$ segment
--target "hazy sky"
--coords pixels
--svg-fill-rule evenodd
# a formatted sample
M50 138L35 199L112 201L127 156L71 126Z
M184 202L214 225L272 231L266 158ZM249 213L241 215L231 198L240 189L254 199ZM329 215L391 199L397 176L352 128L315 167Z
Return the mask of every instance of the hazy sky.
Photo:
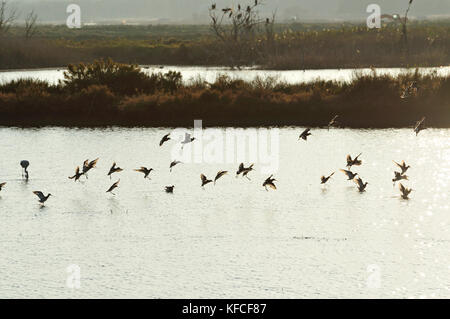
M34 9L38 14L41 22L64 22L67 16L65 11L68 4L74 3L80 5L82 12L82 18L83 22L119 21L124 20L132 21L134 19L142 21L152 21L159 18L161 22L186 23L208 23L207 9L211 3L217 3L218 7L231 6L237 7L238 3L245 5L254 1L219 0L215 1L205 0L72 0L68 1L62 0L8 0L23 13ZM395 13L404 11L409 0L280 0L261 0L265 3L262 8L263 14L268 14L276 9L278 20L298 19L297 21L317 19L322 20L347 20L364 19L368 15L364 12L368 4L376 3L381 6L383 13ZM411 15L419 18L439 15L450 16L450 0L414 0Z

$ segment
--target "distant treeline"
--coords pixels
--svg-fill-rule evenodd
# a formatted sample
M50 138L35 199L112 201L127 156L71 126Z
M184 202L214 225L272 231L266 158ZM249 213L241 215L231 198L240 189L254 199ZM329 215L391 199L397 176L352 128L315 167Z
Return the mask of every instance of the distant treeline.
M268 40L266 33L262 33L249 45L256 46L249 51L253 53L242 57L241 65L255 65L269 69L301 69L379 67L409 67L450 65L450 20L436 22L412 22L408 24L408 41L406 49L401 39L401 26L394 23L384 24L382 28L370 30L364 25L340 24L275 24L274 32ZM216 39L208 26L86 26L81 29L69 29L64 26L44 26L40 25L32 38L24 38L25 30L17 26L10 29L8 33L0 36L0 69L48 67L60 67L68 64L81 62L90 63L97 59L109 57L122 63L184 65L230 65L229 54L225 45Z
M212 84L199 79L184 85L180 73L175 72L148 74L143 73L137 65L126 65L107 60L89 64L69 65L65 80L56 85L36 80L18 80L0 85L0 125L13 126L42 126L49 125L72 126L146 126L155 127L192 126L194 119L202 119L205 126L306 126L319 127L326 126L332 117L339 114L342 127L369 128L410 127L423 116L427 117L427 125L433 127L450 127L450 77L439 77L434 74L424 76L414 72L396 77L373 74L366 76L359 75L352 83L341 83L321 81L305 84L287 84L271 78L264 79L258 78L248 82L220 75ZM408 88L415 88L409 93Z

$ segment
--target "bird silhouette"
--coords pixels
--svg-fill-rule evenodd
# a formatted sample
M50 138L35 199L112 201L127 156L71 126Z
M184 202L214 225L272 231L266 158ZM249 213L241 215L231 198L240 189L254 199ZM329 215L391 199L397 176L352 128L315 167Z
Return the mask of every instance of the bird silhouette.
M200 175L200 176L202 184L201 187L203 187L209 183L214 182L211 180L207 179L207 177L203 174Z
M267 186L268 186L273 189L276 190L277 188L275 184L273 183L277 180L273 178L273 175L272 175L268 177L264 182L262 186L265 187L266 191L268 191Z
M4 182L2 183L0 183L0 191L2 191L3 187L8 183Z
M394 174L394 179L392 179L392 181L394 184L394 186L397 181L405 180L408 180L408 176L402 174L402 173L395 171Z
M123 171L123 169L119 167L116 166L116 162L114 162L107 175L110 176L110 180L111 178L113 173L119 172Z
M247 168L245 168L243 163L242 162L239 166L238 171L236 173L236 177L240 175L242 172L243 177L245 177L250 180L250 178L248 178L247 174L253 170L253 169L254 164L252 164Z
M400 162L402 163L398 163L394 161L393 162L401 169L401 173L402 175L406 173L406 171L410 168L409 164L408 167L405 162L405 161Z
M308 136L312 135L311 134L310 132L311 130L312 129L308 128L306 129L300 134L299 139L303 139L303 140L307 141Z
M166 142L170 140L171 139L170 137L170 133L165 135L164 135L159 144L161 146Z
M166 186L165 189L166 193L173 193L174 189L175 186L173 185L171 186Z
M412 191L412 189L406 188L401 182L399 185L399 189L401 193L401 197L406 200L410 199L409 198L409 195Z
M168 168L170 168L170 172L172 172L172 168L177 165L181 163L180 161L175 160L170 163L170 167Z
M214 180L214 186L216 183L216 181L229 172L227 171L219 171L216 176Z
M354 180L354 181L357 185L359 192L365 192L365 190L368 184L367 181L365 184L361 178L357 178L355 179Z
M120 183L120 179L112 185L106 192L106 193L110 193L114 195L115 195L112 191L117 188L119 183Z
M424 123L426 119L426 117L422 117L422 119L417 122L416 123L415 127L414 128L414 132L416 133L416 137L421 131L426 129Z
M142 167L138 169L135 169L136 172L139 172L144 174L144 178L147 178L153 169L151 168L149 169L145 167Z
M348 178L348 180L353 180L358 174L359 173L354 173L349 170L341 169L339 170L344 173Z
M45 203L48 200L50 196L51 196L53 195L49 193L46 197L41 191L33 191L33 192L37 197L38 195L39 201L42 205L43 207Z
M21 166L23 170L22 173L22 177L25 177L26 181L27 180L29 179L29 175L28 170L27 170L30 164L30 162L26 160L22 160L20 163Z
M347 155L347 159L346 157L347 163L347 168L349 168L349 169L353 166L360 166L362 163L362 161L358 159L362 154L361 152L358 156L353 159L352 159L351 155Z
M83 164L83 168L82 171L86 178L87 180L88 178L87 174L91 169L95 168L99 159L99 158L96 159L90 162L89 162L88 158Z
M75 173L76 174L68 178L70 179L74 179L75 182L79 180L80 178L84 173L82 172L80 172L80 168L79 165L76 169Z
M328 176L329 177L322 176L321 179L321 184L326 184L331 177L336 173L334 171L333 173Z

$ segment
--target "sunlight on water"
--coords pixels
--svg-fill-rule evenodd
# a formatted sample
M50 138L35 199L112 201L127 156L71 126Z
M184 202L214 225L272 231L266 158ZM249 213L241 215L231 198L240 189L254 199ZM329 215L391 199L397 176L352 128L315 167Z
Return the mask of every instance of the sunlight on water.
M387 298L450 297L449 218L450 130L428 129L417 136L410 130L315 130L308 141L298 141L299 129L280 129L279 169L274 172L279 190L266 192L261 183L269 174L262 174L257 162L248 179L234 177L238 163L214 164L180 164L169 173L170 154L175 142L171 140L160 148L159 141L167 131L156 129L65 129L61 128L27 129L0 128L0 182L8 182L0 194L0 271L2 275L0 297L101 297L220 298L380 297ZM346 154L356 155L362 152L363 165L354 169L370 184L363 194L337 170L344 167ZM414 189L409 201L400 199L398 188L393 186L394 161L404 160L410 165L408 186ZM98 166L77 184L67 178L85 160L98 158ZM80 289L67 288L67 266L80 266ZM231 171L214 185L200 186L200 173L213 177L220 170ZM19 162L23 159L31 161L29 183L22 182ZM40 208L34 190L53 193L44 208ZM141 174L132 170L141 166L153 167L152 180L145 180ZM109 179L106 175L113 161L126 170ZM105 193L109 186L120 177L121 182L115 196ZM326 187L320 186L320 176L337 171ZM174 194L165 194L163 187L172 184L176 186Z

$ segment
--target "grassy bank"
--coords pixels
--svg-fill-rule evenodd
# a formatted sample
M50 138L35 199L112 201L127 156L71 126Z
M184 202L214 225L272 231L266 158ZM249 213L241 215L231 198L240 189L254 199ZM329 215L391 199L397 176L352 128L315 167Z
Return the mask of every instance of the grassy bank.
M229 65L227 49L215 38L208 25L192 26L86 26L81 29L69 29L64 26L39 26L36 36L25 40L23 27L15 27L0 38L0 69L48 67L60 67L70 63L91 62L97 59L109 57L123 63L185 65ZM276 24L274 37L269 41L264 34L260 34L252 55L243 57L242 65L258 65L263 68L278 69L317 69L324 68L389 67L441 66L450 64L450 20L435 22L410 22L408 30L408 54L402 46L400 25L393 23L384 24L381 29L368 30L365 25L343 24Z
M36 126L51 125L74 126L104 126L108 125L131 126L192 126L194 119L202 119L206 126L279 126L289 125L323 127L334 115L339 114L341 123L344 127L364 128L409 127L423 116L427 116L427 125L431 127L450 127L450 77L443 78L432 75L423 76L413 73L396 78L376 75L360 76L351 83L319 82L294 85L279 82L271 78L263 80L257 78L250 82L232 79L225 76L218 77L214 83L206 83L200 79L187 84L182 84L181 74L173 72L148 75L141 72L137 66L117 64L111 61L104 61L89 65L70 66L65 80L56 85L34 80L13 81L0 86L0 125L13 126ZM412 81L417 81L419 88L418 93L402 99L401 94Z

